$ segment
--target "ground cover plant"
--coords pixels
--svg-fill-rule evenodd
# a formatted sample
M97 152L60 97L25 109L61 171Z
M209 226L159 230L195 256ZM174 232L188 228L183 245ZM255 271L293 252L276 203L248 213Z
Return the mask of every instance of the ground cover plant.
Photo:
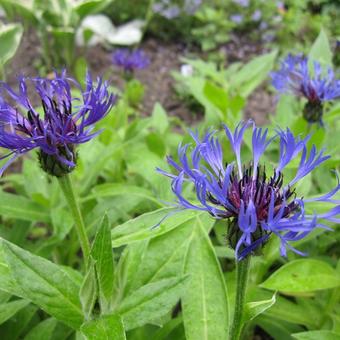
M0 85L0 339L144 340L289 339L327 340L340 339L340 264L339 260L340 222L340 150L339 143L340 121L339 26L335 19L340 9L336 1L198 1L194 0L106 1L22 1L0 0L2 11L0 33L1 80Z

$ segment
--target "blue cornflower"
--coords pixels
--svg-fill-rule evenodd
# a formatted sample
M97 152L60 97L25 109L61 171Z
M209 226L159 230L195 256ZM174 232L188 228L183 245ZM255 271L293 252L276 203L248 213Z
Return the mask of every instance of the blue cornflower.
M314 69L312 73L309 69L308 59L302 56L297 56L289 55L281 62L281 68L279 71L271 73L272 81L273 86L281 93L290 93L307 99L303 114L305 119L310 123L318 122L322 124L323 106L324 102L330 101L340 97L340 80L336 79L335 75L332 69L329 67L326 73L318 62L313 62Z
M73 170L76 165L76 157L75 148L77 144L85 143L97 135L99 131L93 132L94 124L103 118L109 111L116 101L116 97L108 91L108 84L99 78L95 86L89 73L87 74L85 91L81 91L80 85L73 79L67 77L65 70L59 76L56 72L54 79L19 77L19 92L15 92L12 88L5 83L1 84L2 95L0 97L0 146L11 151L0 159L11 157L1 169L1 173L17 158L33 149L39 149L39 157L43 170L55 176L60 177ZM29 98L27 88L31 84L35 89L36 94L41 100L43 113L33 107ZM80 98L71 97L71 84L75 85L81 92ZM6 92L12 100L7 101L5 97Z
M243 22L244 16L241 14L233 14L235 15L231 15L230 18L231 21L237 24L239 24Z
M140 49L132 50L121 48L123 49L118 49L113 52L112 56L112 60L113 64L117 66L127 73L133 73L137 69L143 69L147 67L150 63L150 61L146 54Z
M273 138L267 138L268 130L256 127L252 120L238 125L234 132L224 125L225 131L235 156L236 162L224 164L221 144L212 131L207 133L201 141L197 133L190 133L194 141L194 147L189 144L179 147L178 151L179 159L178 163L168 156L168 163L175 169L176 174L168 173L158 168L158 171L172 179L172 190L177 197L177 205L182 208L208 212L216 219L229 219L229 228L228 237L230 245L235 249L237 259L241 260L261 247L268 239L274 233L281 241L280 251L282 256L286 256L286 246L299 254L303 254L292 247L288 242L300 240L317 227L328 228L319 221L322 220L340 222L336 216L340 214L340 201L332 200L332 196L340 190L339 184L330 192L323 196L308 200L297 196L295 185L322 163L329 158L321 152L317 152L314 145L308 154L306 145L309 137L302 139L295 137L289 129L277 131ZM265 165L261 163L261 158L270 144L277 139L279 140L279 162L271 176L267 176ZM245 131L249 126L253 126L252 137L252 162L248 164L242 164L241 155L241 147ZM315 214L310 215L305 212L305 204L313 201L325 202L337 204L334 208L325 213L319 215ZM289 183L284 183L283 176L283 171L288 164L297 157L301 159L296 173ZM195 189L197 201L190 201L184 197L183 183L191 183Z

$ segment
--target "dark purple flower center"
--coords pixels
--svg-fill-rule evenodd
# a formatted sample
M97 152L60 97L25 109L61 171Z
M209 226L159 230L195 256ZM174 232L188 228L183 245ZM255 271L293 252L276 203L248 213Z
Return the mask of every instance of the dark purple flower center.
M72 117L72 108L71 104L64 101L60 104L53 98L47 98L47 102L42 101L42 105L44 112L44 117L42 120L39 115L32 110L29 110L27 114L27 118L17 115L15 130L29 136L37 138L41 137L47 145L58 149L59 158L54 154L42 149L39 150L39 157L40 163L44 171L54 176L60 177L72 171L74 167L67 164L67 161L74 163L76 163L76 154L74 145L69 143L65 144L60 136L66 135L70 137L77 135L77 126Z
M60 107L54 99L48 98L49 104L42 100L42 105L44 112L44 119L41 119L39 115L31 110L28 111L27 118L20 116L22 115L17 114L15 127L16 131L21 132L31 137L39 135L44 136L49 140L49 134L56 136L67 133L69 135L76 134L78 128L72 118L72 106L63 101Z
M281 172L275 173L268 178L264 167L258 165L255 178L253 175L253 167L251 163L248 167L244 166L242 173L242 179L234 168L230 175L230 184L227 193L227 198L228 204L223 204L216 199L213 195L209 193L207 198L211 203L225 208L225 214L219 216L225 218L231 218L230 223L228 239L233 249L240 236L241 232L238 226L238 220L240 213L240 209L243 203L245 210L251 201L254 204L256 212L257 230L252 236L254 242L264 236L269 231L264 231L261 226L261 222L265 222L268 217L272 196L273 194L274 202L274 215L283 207L283 212L281 218L287 218L295 212L299 210L299 206L295 201L295 189L287 188L283 188L283 176ZM222 187L222 181L218 184Z
M235 209L234 211L230 211L236 218L238 215L238 211L241 205L241 199L247 207L251 199L256 208L257 219L259 222L266 219L268 216L268 211L272 193L274 194L274 212L278 211L284 203L286 205L283 218L289 216L298 206L293 202L288 204L287 202L291 197L295 195L295 190L288 189L284 191L282 190L283 176L281 172L268 178L266 177L265 167L258 166L255 179L253 179L253 168L251 165L247 167L243 166L243 175L240 180L237 172L233 171L230 176L231 184L229 188L227 196L229 201Z

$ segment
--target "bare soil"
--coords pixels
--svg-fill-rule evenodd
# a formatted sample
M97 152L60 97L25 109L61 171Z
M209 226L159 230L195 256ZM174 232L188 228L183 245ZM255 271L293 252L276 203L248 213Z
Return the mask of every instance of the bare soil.
M202 117L202 112L193 112L176 94L174 88L175 83L170 71L179 70L182 63L180 58L187 55L205 58L208 54L199 52L196 47L189 50L184 44L177 42L172 43L159 41L153 38L148 38L140 45L152 61L147 69L137 71L136 76L145 86L146 91L142 109L143 114L148 115L152 112L154 106L157 101L165 108L169 115L179 117L190 125L194 124ZM31 30L25 33L20 46L7 72L8 81L15 89L17 85L17 76L22 74L28 76L37 76L36 68L39 63L39 56L41 55L39 39L34 32ZM111 61L111 51L99 46L88 48L84 53L90 69L94 75L101 75L105 74L112 78L113 83L119 87L123 87L123 82L118 70L113 69ZM220 47L220 52L225 53L228 63L239 61L245 62L256 56L266 51L261 44L250 42L247 37L232 36L228 43ZM265 123L269 113L273 112L274 104L273 98L263 87L259 87L248 99L247 105L244 111L245 117L253 117L260 126Z

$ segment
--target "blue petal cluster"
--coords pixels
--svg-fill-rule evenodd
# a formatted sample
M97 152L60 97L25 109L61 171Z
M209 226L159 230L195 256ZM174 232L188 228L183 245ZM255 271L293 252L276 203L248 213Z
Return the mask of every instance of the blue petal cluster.
M340 222L336 216L340 214L340 201L332 200L333 195L340 190L339 184L330 192L320 197L308 200L297 196L294 185L330 157L320 152L313 146L308 153L306 144L310 137L303 139L295 137L289 129L276 131L274 137L267 138L268 130L256 127L252 121L247 121L239 124L233 133L226 125L224 128L235 156L236 161L229 164L224 164L221 144L213 132L209 132L201 140L197 133L190 133L194 141L193 147L189 144L179 147L178 152L179 162L175 162L172 157L167 158L169 165L175 170L176 174L168 173L158 168L158 171L172 179L172 190L177 197L178 207L209 212L215 219L228 219L231 236L229 240L234 239L231 245L235 250L237 259L241 260L257 249L274 233L281 241L280 255L285 256L287 247L298 253L302 254L288 243L299 240L307 235L316 227L328 228L319 221L321 220ZM272 175L267 177L265 168L260 161L267 148L274 140L278 140L280 148L278 165L274 170ZM252 161L249 165L242 164L241 155L241 147L246 129L252 126ZM334 203L335 207L326 213L309 215L305 211L305 204L314 201ZM296 158L301 158L295 175L288 183L284 183L282 171ZM184 196L184 183L190 183L194 186L197 200L191 201Z
M116 97L108 91L108 84L97 78L97 84L94 84L89 72L86 77L86 88L82 91L78 83L73 79L67 77L64 70L60 75L56 74L54 79L19 77L19 92L15 91L5 83L1 83L0 110L0 146L10 151L0 159L11 157L1 169L1 173L19 156L32 150L38 148L43 155L53 157L59 162L70 169L76 167L74 148L77 144L85 143L97 135L101 131L93 132L94 124L103 118L109 111L116 101ZM42 105L43 113L38 109L34 108L28 95L28 86L32 86ZM76 86L81 93L80 98L72 97L71 92L71 84Z
M323 72L325 71L317 61L313 63L314 68L312 72L310 71L308 57L288 55L281 63L281 67L279 71L271 73L272 83L276 90L282 93L290 93L295 95L305 97L310 103L321 103L327 101L333 100L340 97L340 80L336 79L335 75L332 69L328 68L327 72Z
M130 73L134 72L137 69L143 69L147 67L150 63L150 61L146 54L140 49L132 50L121 48L123 49L118 49L113 52L112 56L112 60L113 64L120 68L125 72Z
M158 14L169 20L174 19L178 17L182 14L187 15L193 15L198 10L202 3L202 0L183 0L181 6L180 4L176 4L172 1L168 0L160 0L153 4L153 11Z

